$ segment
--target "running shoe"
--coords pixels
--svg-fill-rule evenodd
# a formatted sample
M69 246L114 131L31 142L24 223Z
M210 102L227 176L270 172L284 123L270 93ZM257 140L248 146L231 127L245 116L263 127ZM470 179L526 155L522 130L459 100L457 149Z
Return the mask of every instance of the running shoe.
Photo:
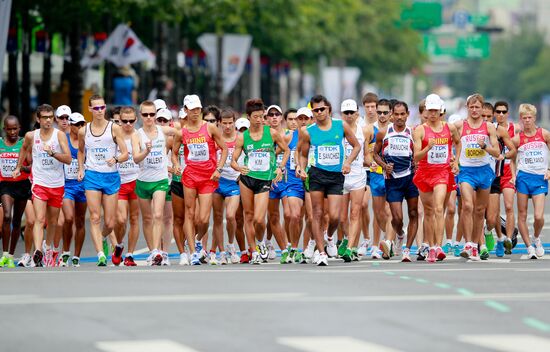
M183 252L185 253L181 253L180 256L179 265L184 266L190 265L189 258L187 254L187 253Z
M405 235L401 235L403 236L397 236L393 247L394 253L397 256L402 256L403 244L405 237Z
M473 248L470 244L466 244L460 254L460 256L466 259L468 259L472 256L472 252ZM476 247L476 251L477 253L477 249Z
M112 263L116 266L119 266L122 261L122 253L124 248L123 244L117 244L115 247L114 252L111 258Z
M11 268L15 268L16 266L14 262L14 261L13 257L9 257L7 262L6 267Z
M480 259L479 251L476 243L472 246L471 257L470 255L470 260L475 261L479 261Z
M366 241L363 241L358 249L358 255L361 256L366 256L368 249L369 245L369 241L365 240Z
M436 254L437 261L442 261L446 258L446 254L445 253L441 247L437 247L435 251L435 256Z
M277 256L275 249L271 241L266 241L266 245L268 253L268 260L274 260Z
M383 240L381 241L380 242L380 248L382 251L382 258L386 260L388 260L391 258L392 250L392 242L389 240Z
M76 256L73 256L71 260L73 268L74 267L80 267L80 258Z
M130 267L137 266L137 265L134 260L132 256L126 256L124 260L123 265L126 266Z
M57 267L59 264L59 251L56 251L52 250L51 265L53 267Z
M63 267L67 267L69 263L70 256L70 252L64 252L61 256L60 260L59 261L59 266Z
M209 257L209 264L212 265L218 265L218 262L216 257L216 253L214 252L210 252Z
M8 257L6 256L2 256L0 259L0 267L3 267L7 265L8 261Z
M256 248L257 251L260 259L263 261L267 261L268 257L269 257L269 253L266 245L265 242L261 241L263 242L259 242Z
M33 255L33 261L35 266L38 267L43 267L43 256L44 258L43 252L39 250L35 250L34 254Z
M435 263L436 261L436 250L434 248L430 248L428 252L428 257L427 255L426 261L430 263Z
M443 250L445 254L451 254L452 252L452 243L449 241L447 241L443 247Z
M292 263L292 259L288 250L283 250L281 253L280 265L281 264L288 264Z
M205 259L207 255L202 245L202 242L195 239L195 252L199 258L199 260L202 262L200 263L205 263Z
M191 259L190 264L193 265L201 265L199 254L196 252L191 255Z
M102 267L107 266L107 260L105 255L103 255L98 257L97 266L101 266Z
M402 254L402 262L411 262L410 253L410 249L408 248L404 248Z
M424 242L418 250L417 255L417 261L424 261L427 257L429 253L429 246L426 244Z
M242 252L240 259L240 263L243 264L248 264L250 262L250 258L248 252Z
M169 266L171 265L168 253L163 251L161 252L162 258L161 265L164 266Z
M234 264L239 263L240 259L236 252L235 245L233 244L228 244L227 247L227 251L230 258L231 263Z
M455 257L459 257L461 256L462 246L458 243L453 246L454 255Z
M503 257L505 253L505 247L504 243L505 241L498 240L496 244L496 250L495 250L497 258L498 257Z
M504 241L504 254L509 255L511 255L512 254L513 244L511 239L510 238L506 238Z
M483 260L488 260L490 255L489 256L489 252L488 248L483 248L482 250L481 248L480 255L480 259Z
M20 259L18 263L18 266L21 267L30 267L30 263L32 262L32 259L29 253L24 253Z
M372 246L371 249L371 259L382 259L379 248L376 246Z
M311 263L312 261L312 264L317 264L319 260L320 254L321 253L317 250L315 250Z
M531 244L528 248L528 259L538 259L537 255L536 257L536 252L534 247Z
M338 253L338 250L335 243L335 239L334 236L331 238L327 238L327 242L326 255L328 255L328 257L337 257Z
M108 240L105 236L102 241L103 251L106 257L110 256L109 255L110 246L109 245Z
M485 243L489 251L493 250L495 246L495 239L493 234L493 230L489 231L485 228Z
M328 258L327 254L323 253L321 253L318 257L317 261L317 265L320 266L328 266Z
M51 262L52 258L53 251L50 249L46 249L44 259L43 258L44 266L47 267L51 267L53 266Z
M360 258L358 254L358 250L357 247L353 247L351 250L352 254L352 261L360 261Z
M250 263L254 265L260 265L262 262L263 261L259 253L258 252L254 252L253 251L252 256Z
M226 252L224 251L220 253L220 258L218 262L221 265L226 265L228 264Z
M303 253L304 257L308 259L309 259L313 258L315 250L316 244L315 240L309 240L308 244L306 248Z
M339 246L338 247L338 256L341 257L345 254L347 249L348 249L348 239L344 237Z
M351 262L352 260L352 253L351 249L347 248L346 249L341 257L344 261L345 262Z
M153 253L152 262L152 264L150 265L156 266L160 266L162 263L163 258L161 253L158 251L155 253Z
M545 252L545 250L543 246L540 238L535 238L534 242L535 248L536 257L541 258L544 256Z

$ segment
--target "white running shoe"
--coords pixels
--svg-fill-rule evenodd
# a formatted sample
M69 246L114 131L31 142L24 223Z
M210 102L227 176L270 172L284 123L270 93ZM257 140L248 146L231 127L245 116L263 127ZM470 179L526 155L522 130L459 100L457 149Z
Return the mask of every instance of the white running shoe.
M216 258L216 253L214 252L210 252L209 257L209 264L212 265L218 265L218 262Z
M395 241L393 251L394 249L394 255L399 256L402 254L403 248L403 244L405 237L405 235L401 236L397 236Z
M382 257L379 248L376 246L372 246L371 249L371 258L374 259L381 259Z
M538 258L542 258L544 256L545 252L545 250L543 246L540 238L535 238L534 242L535 248L535 253Z
M190 265L189 259L187 253L185 252L183 253L181 253L180 256L179 265L183 266L187 266Z
M152 261L155 254L152 251L147 258L146 261L146 265L148 266L152 266Z
M274 260L277 256L275 249L271 241L267 240L269 241L266 241L266 245L268 252L268 260Z
M359 248L358 249L358 255L361 256L366 256L367 254L368 249L369 245L369 241L368 240L364 240L361 244Z
M317 265L320 266L328 266L328 258L326 254L323 253L319 255L317 259Z
M230 262L233 264L237 264L241 261L240 260L239 254L238 256L236 252L235 245L233 244L228 244L227 247L227 251L230 257Z
M335 238L334 235L331 239L327 238L327 255L330 257L337 257L338 251L338 249L335 242Z
M220 253L220 259L218 260L218 264L221 265L226 265L228 264L226 252L225 251Z
M257 248L258 254L261 260L263 261L267 260L269 255L267 247L265 243L265 242L261 241L257 246Z
M304 251L303 253L305 257L309 259L313 258L315 250L316 244L315 240L309 240L307 247Z
M402 252L402 258L401 262L411 262L410 253L410 249L408 248L404 248Z
M164 266L170 266L171 264L169 258L168 253L163 251L162 253L161 251L162 257L161 265Z
M379 245L381 250L382 250L382 258L386 259L387 260L391 258L392 246L392 241L388 240L382 240Z
M260 265L262 262L262 260L259 253L257 252L253 252L252 254L252 258L250 262L252 264L256 265Z
M33 263L32 259L29 253L24 253L20 259L18 263L18 266L21 267L31 267L31 263Z
M530 245L528 248L528 259L538 259L538 256L537 258L535 247L532 246L534 245Z
M318 250L315 250L315 251L312 258L312 264L318 264L320 256L320 254Z

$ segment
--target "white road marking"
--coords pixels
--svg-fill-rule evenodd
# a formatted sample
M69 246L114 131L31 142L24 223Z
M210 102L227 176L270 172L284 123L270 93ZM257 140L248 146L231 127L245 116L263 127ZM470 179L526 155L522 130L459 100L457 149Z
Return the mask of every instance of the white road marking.
M538 260L550 260L550 255L543 255L545 256L535 259ZM528 255L526 254L522 255L521 255L520 259L525 260L529 260Z
M147 352L152 351L175 352L198 352L197 350L170 340L143 340L139 341L133 340L128 341L111 341L97 342L95 345L97 349L107 352Z
M550 339L541 337L534 335L462 335L458 337L459 341L502 352L545 352L550 351Z
M335 351L358 352L400 352L398 350L377 344L356 339L351 337L339 336L335 336L333 337L282 337L277 339L277 343L299 350L309 352L331 352Z

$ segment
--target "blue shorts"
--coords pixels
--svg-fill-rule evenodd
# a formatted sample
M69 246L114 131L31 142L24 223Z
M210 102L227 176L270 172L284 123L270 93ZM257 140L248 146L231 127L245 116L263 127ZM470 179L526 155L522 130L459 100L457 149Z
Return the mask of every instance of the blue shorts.
M240 190L238 182L236 180L232 180L224 178L220 178L219 181L219 186L215 191L215 193L219 194L224 198L226 198L234 196L239 196L240 194Z
M305 197L305 191L303 183L299 180L296 182L287 182L286 184L286 188L283 192L283 197L294 197L299 198L303 200Z
M76 180L65 180L64 195L63 199L68 199L80 203L85 203L86 201L85 191L83 182L80 182Z
M381 197L385 196L386 194L385 179L383 174L379 174L374 172L370 172L370 182L369 184L371 188L371 192L372 196Z
M457 197L460 197L461 196L460 191L460 185L458 179L458 175L456 175L455 177L454 175L456 185L457 185L456 189L457 195Z
M483 166L477 166L473 167L463 166L460 167L460 171L458 175L459 184L468 183L475 190L481 189L482 190L489 189L496 175L490 165L485 165Z
M404 177L387 179L385 180L386 194L386 200L391 203L392 202L401 202L405 199L416 198L420 195L417 186L413 182L413 174Z
M542 194L548 195L548 180L544 180L544 175L531 174L520 170L517 174L516 183L515 182L517 192L531 196Z
M90 170L86 170L84 179L83 181L85 190L98 191L104 194L109 195L115 194L119 191L121 182L119 172L112 172L108 173L98 172Z
M284 191L286 190L287 184L287 183L283 181L279 181L276 185L272 185L272 187L270 190L269 195L269 199L282 199L284 196Z

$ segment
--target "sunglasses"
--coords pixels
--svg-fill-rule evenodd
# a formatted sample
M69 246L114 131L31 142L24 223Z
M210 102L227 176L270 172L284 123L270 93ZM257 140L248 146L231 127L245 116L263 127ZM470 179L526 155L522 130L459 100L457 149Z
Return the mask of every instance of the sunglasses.
M67 120L70 118L66 115L61 115L63 116L58 116L57 119L60 120Z
M52 115L41 115L40 118L43 119L52 119L55 117Z
M343 114L346 115L352 115L356 112L354 111L344 111Z
M141 116L146 117L153 117L157 114L155 113L141 113Z
M380 115L386 115L390 114L390 111L377 111L377 114Z
M136 121L136 119L128 120L121 119L120 122L120 123L125 125L126 124L134 124Z
M71 125L78 127L83 127L85 124L85 122L79 122Z
M216 119L205 119L203 120L209 123L216 123Z
M486 119L494 117L491 115L483 115L482 113L481 117Z
M106 105L100 105L102 106L98 106L92 107L92 110L96 111L96 112L104 110L106 107Z
M312 109L313 112L316 113L321 113L325 111L326 109L326 107L320 107Z
M268 113L267 116L270 117L275 117L282 116L282 114L278 112L274 112L276 113Z
M167 119L163 118L157 118L156 121L160 123L167 123L168 121Z
M509 112L507 111L509 110L495 110L496 115L497 114L501 114L503 115Z

